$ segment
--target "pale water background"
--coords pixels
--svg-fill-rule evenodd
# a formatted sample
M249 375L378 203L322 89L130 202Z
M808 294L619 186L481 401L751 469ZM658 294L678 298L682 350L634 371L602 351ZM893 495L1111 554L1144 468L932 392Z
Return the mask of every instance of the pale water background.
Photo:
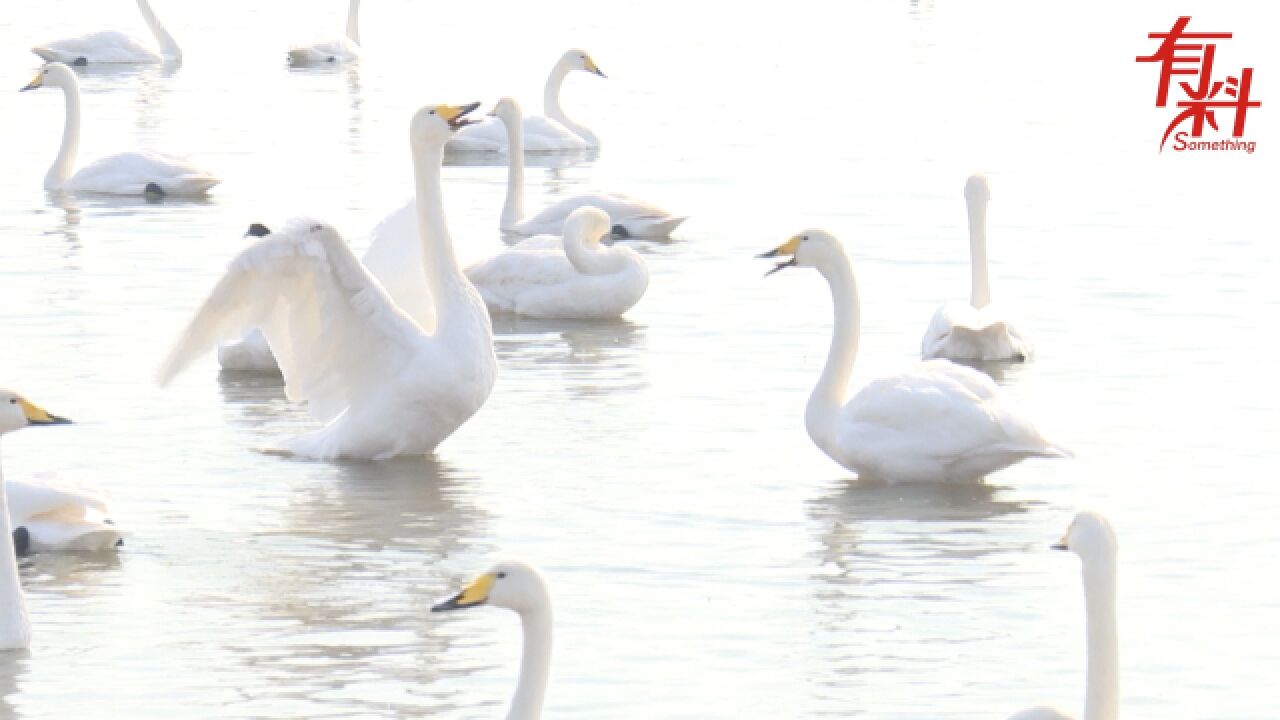
M515 679L519 637L515 615L490 608L439 617L428 607L496 558L515 555L541 564L554 590L556 642L548 718L998 718L1040 701L1079 713L1083 689L1083 622L1078 560L1049 550L1079 506L1106 511L1119 531L1123 716L1133 718L1274 718L1279 654L1276 317L1280 311L1275 154L1279 64L1264 9L1197 1L1173 7L1011 3L792 3L758 8L679 2L450 3L368 0L362 9L363 63L333 72L291 73L282 62L287 44L341 33L345 2L191 4L157 0L157 10L187 54L183 67L84 76L83 160L138 146L191 154L224 179L206 203L78 199L63 207L40 190L63 124L60 91L16 92L36 70L30 44L84 31L115 27L148 37L131 2L8 2L0 32L0 131L6 147L0 185L0 382L80 424L6 437L3 462L10 478L46 471L107 489L130 536L117 557L32 556L21 563L35 630L32 652L0 656L0 717L500 717ZM256 220L273 224L304 211L328 219L362 251L366 231L411 192L406 121L418 105L515 97L538 112L546 70L571 45L588 48L610 79L573 75L563 104L604 139L598 160L529 173L529 208L584 187L625 190L693 216L669 244L640 244L653 274L648 296L618 324L497 322L500 377L488 404L429 459L337 464L287 461L251 450L312 424L272 380L220 377L212 356L162 392L150 380L156 362ZM865 305L855 383L912 362L933 308L969 293L962 183L979 169L991 176L990 249L995 298L1017 307L1040 355L1000 381L1078 459L1028 462L964 489L859 488L806 438L801 413L829 344L830 296L811 270L760 279L768 264L751 257L810 225L833 229L849 246ZM1192 29L1236 31L1218 52L1221 74L1254 65L1256 109L1247 124L1259 152L1193 157L1155 151L1172 110L1155 110L1156 67L1133 62L1180 13L1193 14ZM497 251L503 168L446 168L447 220L465 259Z

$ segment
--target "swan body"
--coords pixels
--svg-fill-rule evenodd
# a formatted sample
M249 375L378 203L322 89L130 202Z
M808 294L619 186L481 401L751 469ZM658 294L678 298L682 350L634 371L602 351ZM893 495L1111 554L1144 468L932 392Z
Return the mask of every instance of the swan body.
M637 303L647 288L649 277L645 262L633 249L622 246L603 247L599 239L610 232L610 218L605 212L593 207L582 207L572 213L565 225L563 239L541 236L526 239L493 257L473 265L466 270L468 277L480 292L491 312L504 312L540 318L597 319L618 317Z
M1086 644L1087 660L1085 702L1083 720L1117 720L1119 700L1118 621L1116 613L1117 561L1118 545L1113 528L1105 517L1094 511L1083 511L1077 514L1064 537L1053 548L1072 552L1080 557L1086 610ZM1049 707L1040 706L1017 712L1008 720L1072 720L1071 716Z
M457 265L441 206L440 172L443 144L474 106L428 106L415 113L410 131L416 181L418 234L424 263L419 281L434 308L434 322L425 325L398 306L332 227L307 219L292 221L281 231L268 234L238 255L163 362L156 377L163 385L219 340L260 326L280 366L290 399L307 402L308 411L326 427L284 442L278 449L286 454L319 459L374 459L430 453L483 405L493 386L497 368L488 313L480 296Z
M562 199L530 217L524 215L524 169L521 109L513 99L504 97L496 105L491 115L500 119L506 129L509 145L513 149L508 158L508 188L500 220L501 231L522 235L560 235L570 214L581 207L596 207L606 212L612 220L614 234L625 237L648 238L661 238L669 236L686 218L672 215L659 207L619 194L594 192Z
M181 61L181 51L173 38L161 24L146 0L138 0L137 4L144 20L152 32L160 51L154 51L128 35L114 31L103 31L43 44L32 48L32 52L38 55L46 62L59 62L72 65L177 63Z
M31 629L17 567L14 540L14 529L11 524L8 493L2 471L0 471L0 650L28 648L30 644ZM0 390L0 435L29 426L68 424L69 420L49 413L10 390Z
M814 267L829 281L835 310L835 329L826 365L805 409L806 428L813 442L831 458L860 476L890 482L950 482L975 480L1029 457L1063 457L1069 453L1045 439L1005 397L998 387L987 375L944 359L919 362L895 374L873 380L846 400L859 334L860 310L852 268L840 242L824 230L808 230L760 257L790 256L767 274L793 266Z
M107 519L108 508L104 499L95 493L42 478L38 481L9 481L6 488L10 523L14 529L25 528L25 547L18 547L19 551L45 552L68 551L95 552L112 549L121 543L122 534L119 528Z
M922 340L922 355L923 359L942 358L965 361L1023 361L1031 357L1032 345L1005 316L1001 308L991 303L986 246L986 209L990 196L989 186L984 175L972 175L966 183L965 194L968 213L971 254L971 300L967 303L953 302L944 304L936 311Z
M354 62L360 58L360 42L358 24L358 13L360 0L350 0L347 24L346 36L335 39L302 46L294 46L288 50L287 57L290 64L297 66L308 66Z
M599 140L591 130L567 117L560 106L560 92L564 79L573 71L583 71L602 77L606 77L585 51L575 48L566 51L553 67L544 90L544 115L523 117L522 124L524 141L523 152L538 154L569 152L583 152L599 148ZM463 129L449 143L446 150L457 153L504 153L510 149L508 134L502 123L493 118L486 119Z
M124 195L161 195L196 196L204 194L220 181L212 174L183 159L148 151L123 153L98 159L72 174L79 143L80 111L80 95L78 82L73 71L63 63L51 63L43 66L32 81L21 90L30 90L46 86L61 87L66 103L66 115L61 148L44 181L44 188L49 191L79 192Z
M541 716L550 671L553 614L550 597L546 584L538 570L528 564L516 561L505 561L497 564L475 579L455 596L432 607L433 613L470 608L486 604L512 610L519 616L523 635L522 655L516 690L506 720L538 720Z

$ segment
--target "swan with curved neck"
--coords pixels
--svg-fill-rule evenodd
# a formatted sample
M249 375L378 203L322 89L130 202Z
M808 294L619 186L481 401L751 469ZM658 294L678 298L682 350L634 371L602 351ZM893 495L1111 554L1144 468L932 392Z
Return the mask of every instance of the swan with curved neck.
M491 115L499 119L505 128L510 148L507 189L500 221L500 230L521 235L562 234L567 217L577 208L587 206L596 207L606 212L613 221L612 233L625 237L660 238L669 236L686 218L674 215L654 205L615 193L593 192L562 199L533 216L525 217L524 204L524 187L523 126L521 108L513 98L505 97L498 101Z
M49 191L81 192L122 195L161 195L194 196L203 195L220 181L207 171L183 159L149 151L120 153L96 160L73 173L79 144L81 117L79 85L74 72L64 64L55 62L43 66L32 81L20 90L25 91L48 86L62 88L65 102L65 123L60 149L44 180L44 188Z
M505 561L497 564L471 582L460 592L448 600L433 606L432 612L442 612L488 605L512 610L520 617L523 636L523 645L517 685L506 720L538 720L541 716L549 677L552 646L552 606L546 583L535 567L516 561Z
M648 270L641 256L630 248L620 245L605 247L599 241L610 232L611 222L607 213L594 207L582 207L574 211L566 222L562 239L549 236L530 238L468 268L467 275L480 292L491 312L504 312L539 318L598 319L618 317L635 305L643 295L648 285Z
M947 482L976 480L1029 457L1062 457L1068 452L1046 440L1013 406L987 375L942 359L917 363L896 374L873 380L849 398L848 391L860 334L860 307L853 271L842 244L826 230L810 229L758 257L790 259L779 262L767 275L792 267L813 267L828 281L834 308L834 333L824 369L810 397L805 414L806 429L814 443L836 462L864 477L890 482Z
M1116 608L1118 543L1113 529L1105 517L1093 511L1084 511L1077 514L1063 538L1054 548L1075 553L1081 561L1086 617L1086 684L1083 720L1115 720L1118 716L1119 693L1118 626ZM1008 720L1071 720L1070 716L1052 708L1042 706L1024 710L1012 716Z
M220 340L260 326L286 380L287 396L307 403L307 410L326 427L280 444L283 453L318 459L376 459L430 453L485 404L498 370L489 316L482 299L457 264L442 207L440 165L445 141L479 103L463 106L438 105L421 108L410 122L410 139L416 184L415 217L421 262L414 267L418 292L434 311L428 319L401 305L371 274L332 227L304 217L265 235L239 254L185 330L157 374L163 385Z
M360 40L358 22L360 0L350 0L349 5L345 37L290 48L287 53L288 62L293 65L304 66L333 64L357 61L360 56Z
M78 66L104 64L126 64L179 63L182 59L181 51L174 39L159 21L147 0L137 0L139 11L154 37L159 48L159 53L155 52L128 35L114 31L104 31L52 42L33 47L31 51L47 62L59 62Z
M30 646L31 630L15 557L14 530L10 523L7 490L2 471L0 469L0 649L22 649ZM0 389L0 436L28 426L68 424L69 420L49 413L12 391Z
M922 357L926 359L940 357L964 361L1005 360L1022 362L1031 356L1032 345L1003 314L1000 307L992 304L987 254L986 213L990 195L987 179L981 175L973 175L966 182L965 195L968 214L971 260L971 297L969 303L947 303L937 309L922 340Z

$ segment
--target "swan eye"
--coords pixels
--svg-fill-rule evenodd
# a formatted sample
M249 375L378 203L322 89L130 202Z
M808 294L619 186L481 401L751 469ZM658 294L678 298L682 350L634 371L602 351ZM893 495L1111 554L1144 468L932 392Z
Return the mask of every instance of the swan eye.
M506 577L508 573L504 572L499 572L494 575L498 579L502 579Z

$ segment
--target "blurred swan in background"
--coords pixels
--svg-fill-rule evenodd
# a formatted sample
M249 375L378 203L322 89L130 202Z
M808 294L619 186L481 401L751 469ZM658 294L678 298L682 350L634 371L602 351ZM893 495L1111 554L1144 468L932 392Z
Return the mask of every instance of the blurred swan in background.
M360 0L350 0L346 30L346 36L332 40L319 42L308 45L291 47L287 53L288 63L298 66L305 66L343 63L358 60L360 55L360 41L358 25L358 15Z
M53 477L43 476L37 479L25 481L9 480L6 487L9 519L14 533L15 548L18 553L75 551L94 552L111 549L123 543L121 530L108 517L109 510L104 498L93 491L59 482Z
M179 63L182 58L180 49L172 37L159 21L147 0L137 0L137 4L144 20L153 34L160 51L155 52L128 35L115 31L102 31L47 43L32 48L32 52L38 55L46 62L60 62L75 66L106 64L146 64L166 62Z

